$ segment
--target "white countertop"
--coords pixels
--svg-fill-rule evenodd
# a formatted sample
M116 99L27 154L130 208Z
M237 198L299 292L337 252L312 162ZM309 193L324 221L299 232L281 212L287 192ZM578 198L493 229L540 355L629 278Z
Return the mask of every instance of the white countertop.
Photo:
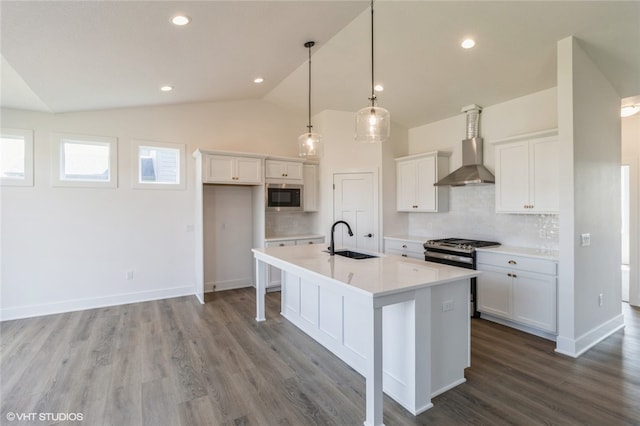
M558 261L559 259L559 251L555 250L547 250L523 247L507 246L500 245L502 246L482 248L476 249L477 252L488 252L495 253L516 255L547 260Z
M272 236L265 238L265 242L275 241L290 240L307 239L324 238L324 235L316 234L295 234L297 235L277 236Z
M285 270L296 271L302 273L308 273L347 285L374 297L396 293L427 286L432 286L474 277L480 275L479 271L460 268L392 255L374 254L381 256L376 258L356 260L336 255L332 256L323 251L324 247L320 245L310 245L308 246L292 246L252 249L256 258Z

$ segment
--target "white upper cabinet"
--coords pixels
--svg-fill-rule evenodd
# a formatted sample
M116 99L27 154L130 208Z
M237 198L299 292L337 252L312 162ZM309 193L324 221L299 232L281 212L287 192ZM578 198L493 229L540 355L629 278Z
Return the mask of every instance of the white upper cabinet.
M533 135L512 138L495 143L496 179L496 212L505 213L559 213L559 177L558 142L554 130Z
M433 185L441 178L447 175L449 169L448 164L450 153L436 151L429 153L409 156L396 159L397 187L397 210L407 212L442 212L448 210L448 188L437 187Z
M251 184L258 185L263 183L263 158L206 154L203 157L204 168L203 173L203 183L212 183Z
M316 164L303 164L303 174L304 190L303 194L304 198L304 211L311 212L318 211L319 207L319 200L318 202L319 194L318 167Z
M265 163L266 170L265 174L267 179L275 179L294 180L303 181L303 164L300 162L274 160L268 159Z

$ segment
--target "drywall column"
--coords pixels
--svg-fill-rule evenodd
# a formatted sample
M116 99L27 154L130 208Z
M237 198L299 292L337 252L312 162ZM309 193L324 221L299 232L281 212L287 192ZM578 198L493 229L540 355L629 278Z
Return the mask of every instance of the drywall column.
M577 39L570 37L558 42L558 116L560 147L560 252L558 298L558 335L556 351L576 357L623 326L620 301L621 294L620 277L621 244L620 229L620 97L582 48ZM590 234L590 245L581 245L581 234Z

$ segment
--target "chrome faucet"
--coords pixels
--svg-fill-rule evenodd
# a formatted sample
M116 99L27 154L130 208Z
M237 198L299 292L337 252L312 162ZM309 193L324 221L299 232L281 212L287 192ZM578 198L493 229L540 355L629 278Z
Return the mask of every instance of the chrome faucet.
M348 223L342 220L339 220L334 223L331 228L331 237L329 251L329 253L332 257L335 253L334 240L335 226L341 223L345 225L346 225L348 232L349 236L353 236L353 233Z

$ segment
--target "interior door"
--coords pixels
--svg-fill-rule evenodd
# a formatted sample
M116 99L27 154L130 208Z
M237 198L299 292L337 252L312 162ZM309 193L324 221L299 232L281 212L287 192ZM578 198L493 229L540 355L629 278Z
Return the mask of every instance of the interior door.
M377 181L371 171L362 173L334 173L334 220L344 220L351 226L354 236L350 238L344 225L337 225L335 235L335 247L343 246L373 251L380 251L379 244L378 197Z

